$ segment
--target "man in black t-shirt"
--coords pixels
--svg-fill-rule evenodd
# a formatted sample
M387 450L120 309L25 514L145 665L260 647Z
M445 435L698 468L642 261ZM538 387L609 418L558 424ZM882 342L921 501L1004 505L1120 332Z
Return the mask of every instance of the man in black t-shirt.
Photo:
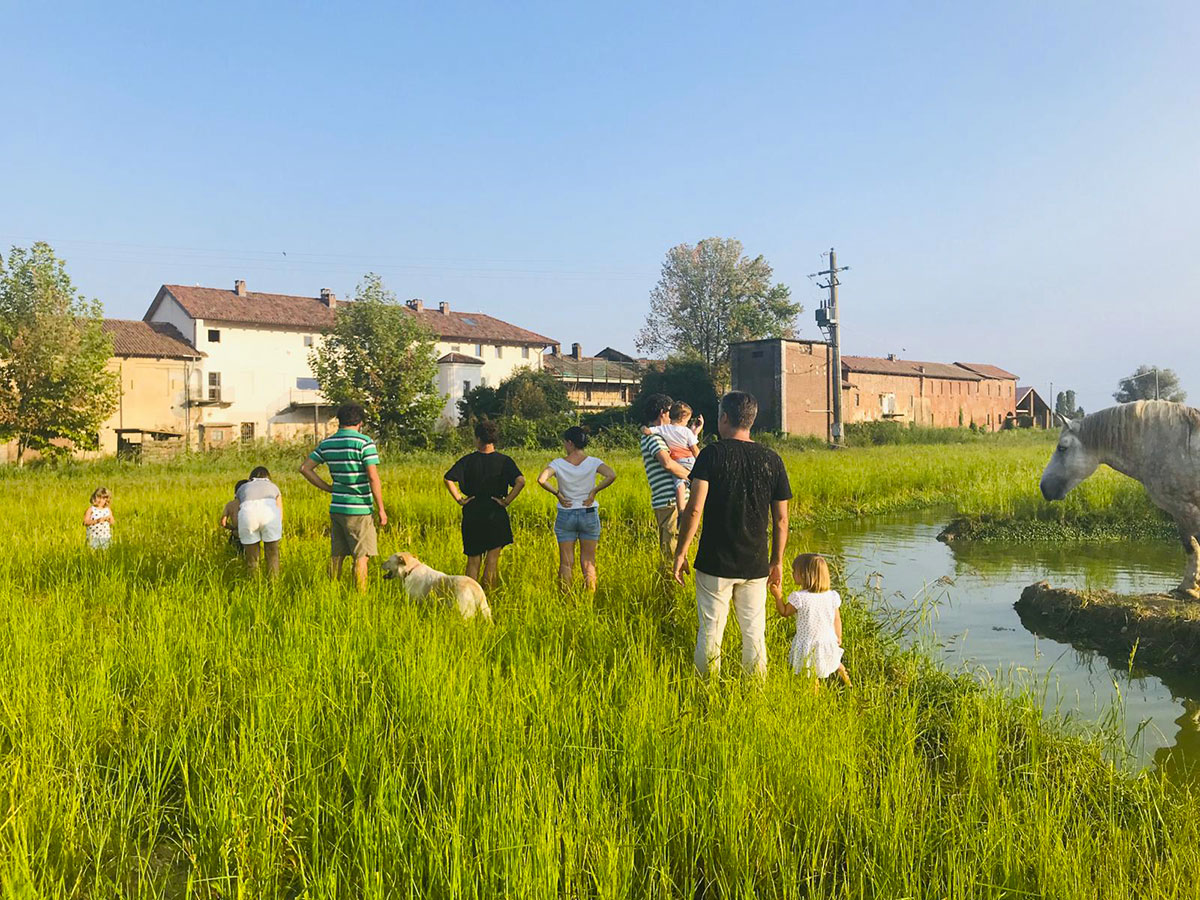
M722 638L732 602L742 633L742 661L745 671L761 675L766 673L765 617L768 584L782 584L782 562L787 539L790 486L784 465L777 453L752 441L749 432L757 413L757 401L749 393L729 392L721 399L718 425L721 441L702 449L691 472L691 498L683 514L674 565L674 577L681 585L688 568L687 551L703 516L704 524L695 561L698 631L694 662L701 675L719 671ZM768 524L772 534L769 554L767 540Z

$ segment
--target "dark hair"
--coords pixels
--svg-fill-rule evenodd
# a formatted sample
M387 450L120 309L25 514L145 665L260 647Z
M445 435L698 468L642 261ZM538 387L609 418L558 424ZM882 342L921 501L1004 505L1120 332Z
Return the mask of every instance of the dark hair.
M250 479L256 479L263 478L268 479L271 477L268 469L264 466L256 466L250 473Z
M480 442L486 445L496 443L499 435L499 427L495 422L488 420L479 420L474 427L474 434L476 439Z
M661 393L654 393L643 399L643 418L644 424L655 424L664 413L669 413L673 401L671 397Z
M356 403L345 403L338 408L336 416L341 427L361 425L364 420L365 414L362 406Z
M730 391L721 398L720 405L720 410L726 417L730 425L737 429L749 429L754 423L758 410L757 400L749 393L738 391Z
M581 450L587 447L589 439L589 430L584 426L575 425L568 428L562 435L563 440L568 441Z
M243 486L248 483L248 479L239 479L235 484L235 493Z

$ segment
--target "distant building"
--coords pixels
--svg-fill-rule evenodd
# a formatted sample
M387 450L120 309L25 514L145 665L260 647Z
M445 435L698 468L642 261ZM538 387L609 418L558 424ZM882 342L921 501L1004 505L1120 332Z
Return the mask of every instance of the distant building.
M1016 423L1018 427L1027 427L1050 428L1054 422L1052 409L1033 387L1025 386L1018 386L1016 392Z
M563 382L569 398L578 409L592 411L627 406L636 397L642 374L634 359L611 348L606 348L594 357L582 356L580 343L573 343L570 355L560 354L557 344L542 358L545 371Z
M951 364L843 355L840 382L843 421L848 424L878 421L894 421L934 427L965 427L971 424L989 431L1005 427L1015 416L1016 375L989 364L961 363ZM730 350L732 386L753 393L759 401L758 427L768 430L827 437L832 423L832 391L829 346L821 341L770 339L733 344Z

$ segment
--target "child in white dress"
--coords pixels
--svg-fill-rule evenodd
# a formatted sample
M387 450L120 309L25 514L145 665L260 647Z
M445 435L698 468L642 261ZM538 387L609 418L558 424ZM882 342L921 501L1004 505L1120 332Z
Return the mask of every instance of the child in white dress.
M92 549L106 549L111 544L112 534L112 526L115 521L110 506L111 498L108 489L104 487L98 487L91 496L89 508L86 512L83 520L88 546Z
M831 589L828 565L823 557L813 554L801 554L793 562L793 577L798 589L789 595L784 602L781 586L771 586L777 611L782 616L795 618L796 630L789 656L790 663L795 674L808 673L821 680L835 674L847 685L851 684L847 671L842 663L842 624L840 614L840 595Z

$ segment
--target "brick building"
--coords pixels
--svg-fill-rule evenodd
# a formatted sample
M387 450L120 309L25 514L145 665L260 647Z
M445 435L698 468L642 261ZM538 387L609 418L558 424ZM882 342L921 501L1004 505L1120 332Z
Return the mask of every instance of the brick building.
M952 364L874 357L842 356L841 379L843 421L848 424L881 421L893 421L933 427L966 427L973 424L987 430L999 430L1014 417L1016 401L1016 375L987 364L957 362ZM759 402L758 428L792 434L827 437L832 422L831 401L830 350L825 342L815 341L770 339L733 344L730 350L732 387L753 393Z
M638 365L632 358L610 348L606 348L594 357L583 357L580 344L574 342L570 354L562 354L556 344L541 358L544 371L563 382L572 403L579 409L592 411L627 406L634 400L640 384L642 373Z

